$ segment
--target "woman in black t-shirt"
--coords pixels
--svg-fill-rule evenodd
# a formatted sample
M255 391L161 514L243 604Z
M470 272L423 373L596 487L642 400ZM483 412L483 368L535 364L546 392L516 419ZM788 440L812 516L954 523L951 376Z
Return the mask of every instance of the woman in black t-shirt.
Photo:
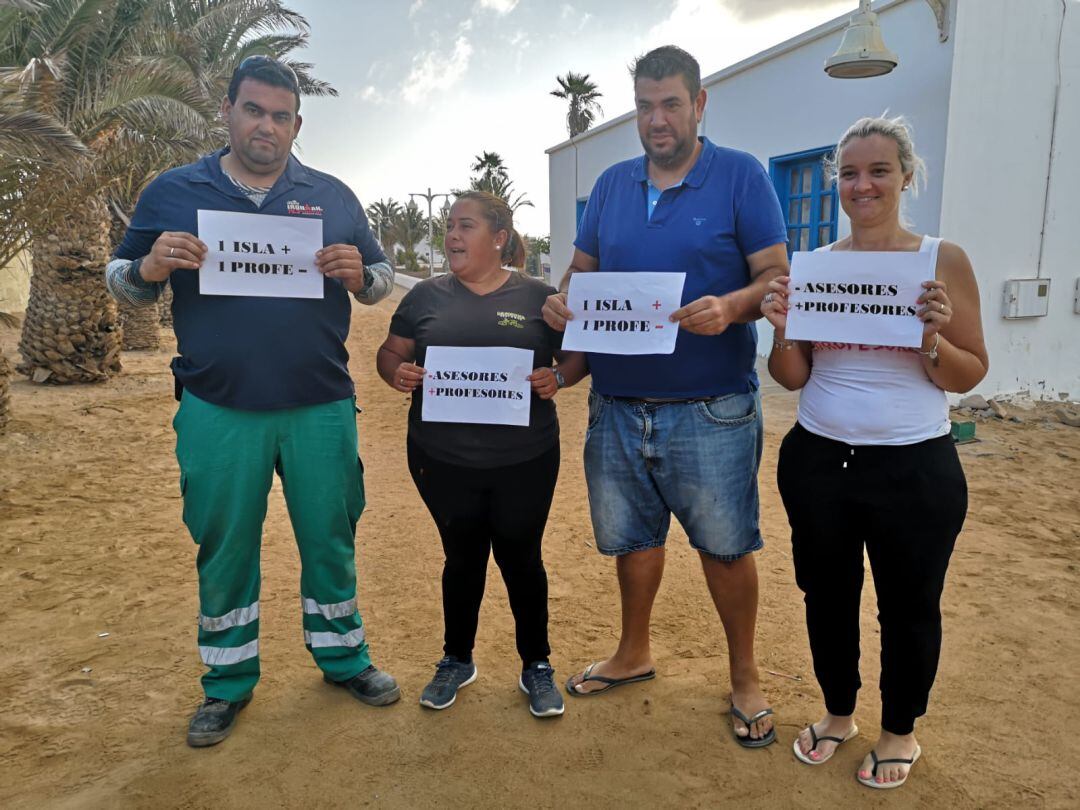
M523 669L518 685L528 695L531 714L541 717L563 714L563 702L554 684L547 633L547 579L541 555L541 542L559 469L559 433L553 398L559 389L585 377L584 355L560 352L561 335L547 327L540 312L553 288L506 268L524 266L525 248L505 201L484 191L461 194L449 212L444 250L452 273L420 282L401 301L376 359L380 376L397 391L412 394L407 447L409 467L416 487L439 529L445 554L442 582L444 618L444 655L420 699L422 706L444 710L454 702L457 691L477 678L472 655L489 554L493 552L507 587ZM423 421L426 351L433 346L519 348L533 351L529 421L527 426Z

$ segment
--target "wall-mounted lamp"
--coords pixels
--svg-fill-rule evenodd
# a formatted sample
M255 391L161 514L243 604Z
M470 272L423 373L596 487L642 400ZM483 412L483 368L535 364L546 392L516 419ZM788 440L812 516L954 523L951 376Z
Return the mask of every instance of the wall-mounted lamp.
M885 46L876 14L872 12L870 0L860 0L860 10L853 14L837 51L826 60L824 70L833 78L853 79L884 75L892 71L898 63L898 57Z
M860 0L859 10L851 17L838 50L826 60L824 68L828 75L835 78L863 78L884 75L892 71L898 65L898 57L885 46L876 14L871 11L871 0ZM949 29L948 16L949 0L926 0L936 19L940 42L947 42Z

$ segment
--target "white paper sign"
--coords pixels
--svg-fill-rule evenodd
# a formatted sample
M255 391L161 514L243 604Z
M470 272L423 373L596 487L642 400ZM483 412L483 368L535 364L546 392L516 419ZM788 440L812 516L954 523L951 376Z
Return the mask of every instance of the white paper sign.
M930 265L931 254L927 252L901 252L822 251L818 252L796 252L792 258L789 307L785 335L786 339L888 346L919 347L922 341L923 325L916 315L922 282L934 279L934 269Z
M315 253L323 247L322 219L203 210L198 210L198 237L210 248L199 272L199 292L204 295L254 296L268 297L323 298L324 278L315 265Z
M526 378L532 373L533 351L506 347L459 347L429 346L426 352L424 365L427 375L425 379L421 415L422 421L528 426L530 417L531 384Z
M674 352L679 326L669 320L669 316L680 307L685 276L684 272L579 272L571 277L566 302L574 317L567 322L562 349L626 355L639 354L670 354Z

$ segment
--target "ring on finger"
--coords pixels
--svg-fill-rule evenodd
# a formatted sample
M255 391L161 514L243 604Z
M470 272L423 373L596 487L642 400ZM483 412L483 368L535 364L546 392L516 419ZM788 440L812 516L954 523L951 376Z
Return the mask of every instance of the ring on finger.
M944 312L945 308L945 305L944 304L939 302L939 310L940 312Z
M168 255L170 258L174 256L175 247L170 247L170 250Z
M769 303L773 300L774 296L774 295L771 291L764 296L763 303Z

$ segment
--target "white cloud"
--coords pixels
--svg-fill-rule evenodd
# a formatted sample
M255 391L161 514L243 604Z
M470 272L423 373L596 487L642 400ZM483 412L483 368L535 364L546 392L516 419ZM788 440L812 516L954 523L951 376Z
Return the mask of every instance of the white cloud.
M411 20L420 10L424 4L424 0L413 0L408 10L408 16Z
M676 0L668 18L650 29L643 42L644 50L668 44L675 44L691 53L701 62L703 76L738 61L822 22L825 14L840 15L854 4L848 0L767 0L757 12L752 12L752 4L746 0L729 0L725 3L718 3L714 0ZM784 8L790 9L778 16L767 17L768 13L776 15Z
M402 96L408 104L419 104L428 98L432 93L449 89L459 82L466 72L473 50L472 45L463 33L455 41L452 52L447 54L434 50L423 52L414 57L412 67L402 86Z
M512 12L518 4L519 0L477 0L476 7L479 10L489 10L494 12L500 16L504 16Z
M374 85L370 84L365 86L356 94L359 100L364 102L368 102L376 104L385 104L389 99Z
M800 12L829 6L834 0L724 0L724 4L736 18L749 21L791 12Z

